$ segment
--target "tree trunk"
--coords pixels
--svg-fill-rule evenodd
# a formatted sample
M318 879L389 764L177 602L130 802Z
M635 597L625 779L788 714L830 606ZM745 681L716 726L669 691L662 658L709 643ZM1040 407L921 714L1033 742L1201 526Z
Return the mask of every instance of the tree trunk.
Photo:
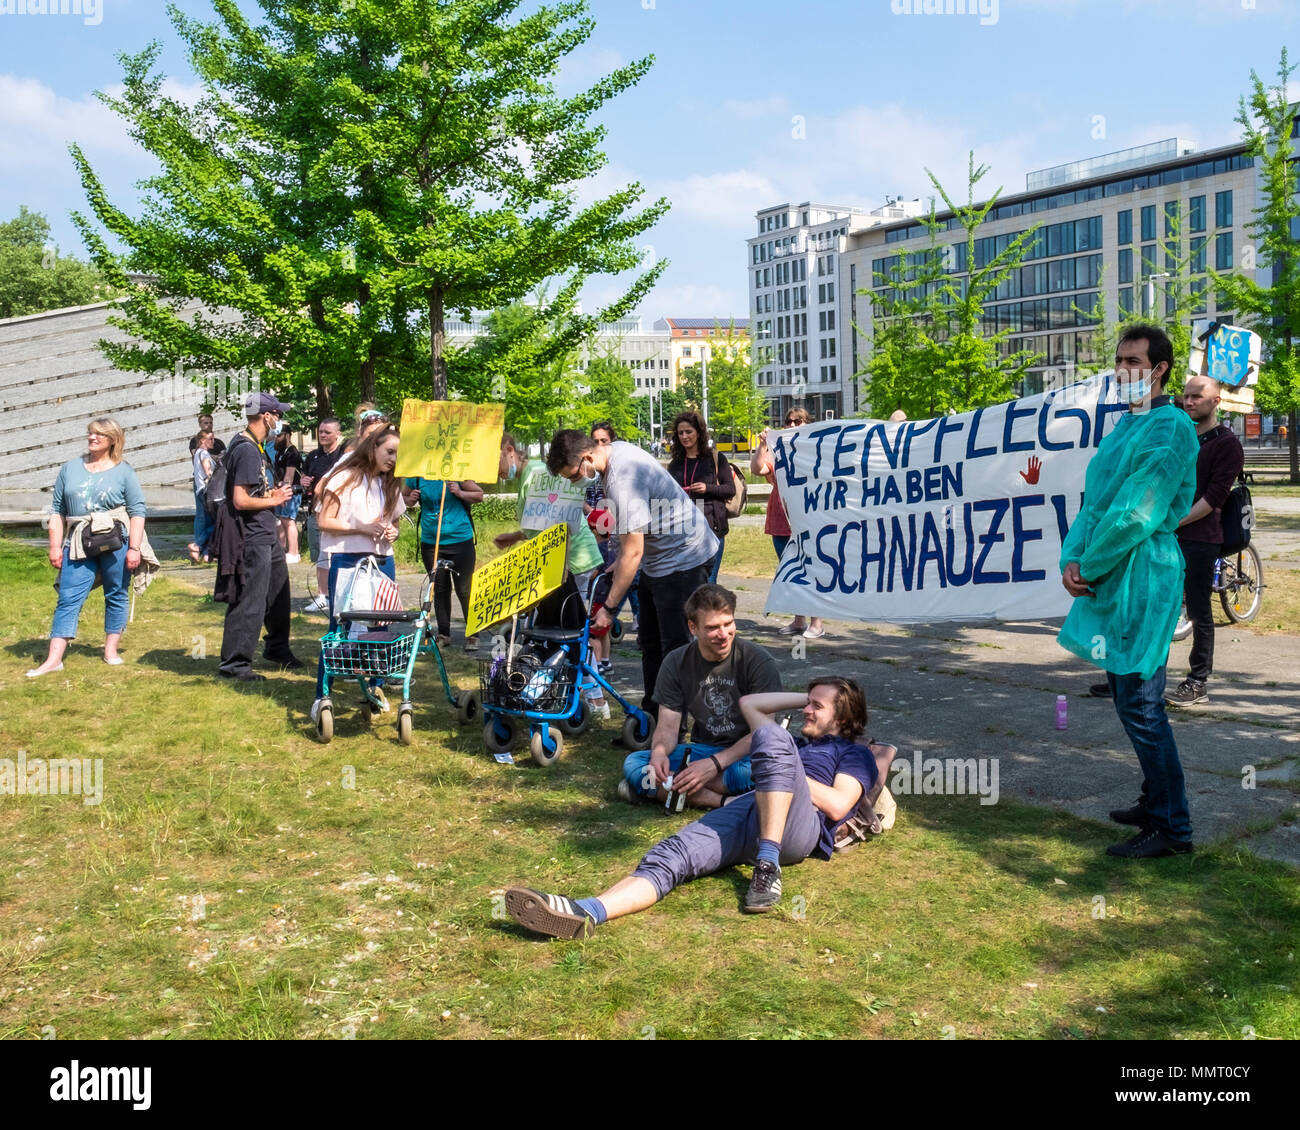
M444 355L445 335L444 310L444 296L441 287L430 287L428 294L430 333L430 371L433 400L442 401L447 399L447 369Z
M1289 414L1288 438L1290 459L1290 474L1292 484L1300 485L1300 439L1298 435L1300 419L1300 412L1294 409Z
M315 383L316 403L316 418L318 422L332 415L332 403L328 387L324 379L318 378Z

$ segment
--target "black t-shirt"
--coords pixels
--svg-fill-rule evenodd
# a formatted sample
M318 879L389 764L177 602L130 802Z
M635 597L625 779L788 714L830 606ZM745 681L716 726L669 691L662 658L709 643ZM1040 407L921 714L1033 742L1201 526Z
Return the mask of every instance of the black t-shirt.
M226 449L226 445L218 438L214 437L213 444L211 451L214 457L219 457ZM189 450L192 455L197 449L197 436L193 436L189 442Z
M332 469L344 452L344 445L341 441L332 453L318 447L304 458L300 474L313 480L304 495L304 501L310 510L314 510L315 496L315 487Z
M276 448L274 459L275 477L277 483L283 483L289 478L293 479L292 485L297 485L297 475L290 476L289 472L296 469L301 475L304 464L303 456L293 444L289 442L284 449Z
M690 739L695 742L726 747L740 740L748 730L738 705L740 697L749 694L781 691L782 687L778 669L770 654L760 646L736 637L729 657L721 662L711 663L704 659L696 641L674 650L665 657L656 684L655 699L660 705L684 714L689 713L694 722Z
M242 510L234 506L234 486L242 486L254 497L263 497L272 487L272 464L259 445L242 436L234 440L228 455L227 495L232 513L241 524L245 543L254 545L271 544L277 542L276 521L273 509Z

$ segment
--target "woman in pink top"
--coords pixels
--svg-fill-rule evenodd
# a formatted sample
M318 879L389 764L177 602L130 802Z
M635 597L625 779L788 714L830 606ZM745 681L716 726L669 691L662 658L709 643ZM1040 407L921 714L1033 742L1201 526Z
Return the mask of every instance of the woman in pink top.
M772 536L774 547L779 561L790 539L792 532L785 510L776 488L772 457L767 445L768 430L764 429L759 438L759 442L751 457L751 473L764 477L772 488L768 498L764 531ZM780 634L789 635L801 634L806 638L812 639L819 638L825 634L821 619L813 617L810 624L805 625L805 618L799 615L790 624L778 630ZM788 428L800 426L809 422L809 414L803 408L790 408L785 416L784 426Z
M349 569L368 556L376 557L384 574L396 581L393 546L401 532L397 524L405 510L402 480L393 475L400 434L390 425L371 432L358 442L350 458L336 466L323 481L317 517L322 555L328 555L330 631L337 629L335 609L337 579L341 570ZM316 698L311 716L315 722L323 689L323 663L318 663Z

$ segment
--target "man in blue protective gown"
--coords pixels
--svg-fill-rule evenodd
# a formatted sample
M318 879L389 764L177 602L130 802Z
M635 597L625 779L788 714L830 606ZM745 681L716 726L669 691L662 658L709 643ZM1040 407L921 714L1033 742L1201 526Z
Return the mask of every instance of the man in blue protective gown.
M1131 407L1100 444L1087 469L1083 505L1063 544L1060 561L1063 585L1075 600L1057 640L1064 648L1104 669L1120 720L1137 753L1143 774L1140 799L1134 807L1110 812L1111 820L1139 828L1134 838L1107 848L1108 854L1143 860L1192 851L1192 832L1182 767L1165 708L1166 663L1182 597L1184 566L1175 531L1193 501L1198 442L1194 423L1163 391L1173 364L1172 343L1160 327L1138 324L1127 330L1117 347L1114 367L1121 397Z

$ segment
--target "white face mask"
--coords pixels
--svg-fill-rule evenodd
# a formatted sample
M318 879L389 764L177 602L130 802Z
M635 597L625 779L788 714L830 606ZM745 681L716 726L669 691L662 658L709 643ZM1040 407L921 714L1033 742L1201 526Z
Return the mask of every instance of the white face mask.
M1117 389L1121 402L1129 404L1144 402L1150 397L1152 385L1149 377L1143 375L1135 380L1126 381L1117 379Z

